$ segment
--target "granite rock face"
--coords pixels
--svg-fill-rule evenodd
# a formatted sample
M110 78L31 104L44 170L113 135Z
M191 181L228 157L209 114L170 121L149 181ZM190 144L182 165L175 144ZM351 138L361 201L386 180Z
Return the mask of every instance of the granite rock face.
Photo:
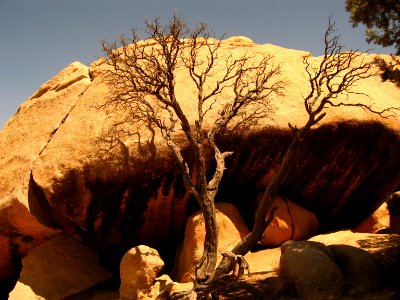
M22 264L23 268L16 286L14 290L10 293L9 300L34 299L62 299L76 295L80 292L108 279L112 276L111 272L103 268L98 264L96 251L75 241L61 233L49 241L35 248L26 256L22 259Z
M184 240L177 253L176 258L176 264L174 270L175 276L178 282L191 282L195 275L195 268L202 256L205 237L206 236L204 219L200 210L189 218L186 227ZM217 251L218 255L217 259L217 263L221 262L222 257L221 253L232 248L246 236L249 232L247 227L243 221L239 212L231 203L216 203L216 217L218 225L218 247Z
M262 245L270 247L279 246L283 243L289 240L305 240L315 235L317 232L319 225L317 218L314 214L288 199L277 196L271 205L271 209L277 208L274 214L273 219L269 225L264 231L263 238L260 242ZM266 217L270 216L268 212Z
M107 262L115 266L124 253L134 245L145 244L158 249L162 256L172 256L183 234L187 217L197 209L195 202L184 189L176 161L159 135L155 136L154 145L146 144L146 133L140 139L136 136L116 136L113 125L122 113L117 111L110 113L100 107L110 96L110 91L103 79L105 68L101 58L89 67L73 63L44 85L22 105L14 117L9 120L0 133L0 230L1 252L11 251L1 265L13 269L29 250L49 238L60 230L106 254ZM394 117L382 120L359 108L346 108L328 109L325 119L303 142L296 155L299 162L281 189L280 193L315 214L318 219L321 231L355 226L377 209L386 198L400 187L400 120ZM306 118L301 95L307 92L307 78L302 61L307 52L286 49L270 45L258 45L245 38L236 37L222 41L223 54L236 57L246 52L255 56L273 54L275 63L282 63L282 76L290 80L285 98L271 99L274 107L271 117L260 123L259 127L243 135L221 137L220 142L224 148L236 152L227 162L227 169L217 197L219 202L228 200L236 205L246 221L251 224L254 198L267 184L269 171L278 166L292 133L287 127L287 122L300 127ZM400 89L391 84L372 77L358 83L357 90L371 96L360 100L356 94L348 96L350 101L363 101L367 104L377 103L377 109L399 106ZM177 92L185 112L194 123L196 110L193 85L183 70L177 69ZM40 235L24 234L25 227L8 211L19 211L19 216L40 229ZM15 239L23 239L27 250L23 254L14 249ZM183 154L190 160L190 153L184 149ZM18 197L9 198L13 191L18 193ZM221 94L221 102L230 95ZM309 58L317 63L320 58ZM115 261L110 262L110 257L115 257Z
M146 295L151 288L155 281L159 272L160 272L164 265L163 261L156 250L146 246L140 245L129 250L123 257L120 263L120 275L121 283L119 292L121 300L149 299Z
M342 294L350 297L356 299L368 292L372 291L383 285L388 285L388 277L394 274L385 270L382 258L375 252L370 253L368 248L361 244L357 246L341 244L343 235L346 236L346 232L337 232L330 235L329 241L329 245L314 241L288 241L281 246L280 270L279 276L283 283L283 287L286 293L296 294L303 299L334 299L341 298ZM357 243L361 239L368 239L373 242L379 240L379 235L356 234L348 236L347 242ZM388 249L398 247L398 236L394 235L388 235L385 237L391 240L395 243L389 247L382 247ZM323 240L323 236L318 236L317 239Z
M43 85L25 102L21 106L15 115L9 120L0 133L0 239L2 243L0 250L0 299L3 293L8 293L12 287L7 284L3 285L11 277L14 285L21 266L21 260L31 249L48 240L59 231L54 229L54 225L45 217L48 206L44 201L40 204L33 204L31 200L31 173L33 166L43 150L47 147L52 138L68 116L70 111L74 108L80 96L90 84L89 68L76 61L68 66L57 75ZM8 272L2 272L5 268Z
M288 241L281 246L282 253L280 263L280 274L288 288L293 290L303 299L338 299L342 294L344 289L345 283L343 276L339 267L335 263L333 255L328 247L318 242L302 241Z

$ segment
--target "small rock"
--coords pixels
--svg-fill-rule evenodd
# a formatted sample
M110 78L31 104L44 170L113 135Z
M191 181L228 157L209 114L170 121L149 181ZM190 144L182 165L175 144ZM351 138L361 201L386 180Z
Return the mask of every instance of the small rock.
M335 261L341 270L345 281L349 288L350 294L357 293L364 293L379 285L382 272L382 266L375 256L364 250L354 247L346 245L330 245L329 247L333 253Z
M173 283L172 279L168 276L169 275L164 274L159 277L155 279L155 282L150 291L148 295L151 298L157 298L157 296L161 293Z
M264 249L259 250L254 252L249 252L244 256L250 268L250 273L269 273L274 272L279 269L279 264L281 253L281 249L279 246L278 248Z
M175 276L179 282L193 282L195 266L201 258L203 251L205 235L205 228L203 214L199 211L190 217L187 222L184 241L177 253L177 262L174 269ZM231 249L249 233L248 229L243 220L238 210L234 205L227 203L216 203L216 215L218 226L218 235L219 239L218 244L218 253ZM218 262L222 259L222 255L218 255Z
M156 279L158 273L160 272L164 265L163 261L156 250L144 245L140 245L129 250L123 257L120 263L120 276L121 280L120 291L120 300L146 299L148 294Z
M176 294L182 292L190 291L193 287L193 283L192 282L189 282L185 283L175 283L172 287L170 295ZM196 298L196 293L193 291L191 291L187 296L188 298L186 299L195 300Z
M304 240L309 238L317 232L319 225L319 223L315 215L311 212L297 204L291 201L278 196L277 196L271 206L271 208L277 208L272 221L264 232L263 239L259 242L265 246L279 246L283 243L289 240ZM266 215L269 216L269 211Z
M342 295L344 284L343 276L340 270L333 260L333 256L329 248L320 243L307 241L290 241L285 243L281 246L282 252L280 264L280 276L288 287L294 289L298 295L304 299L319 299L323 300L328 299L336 299Z

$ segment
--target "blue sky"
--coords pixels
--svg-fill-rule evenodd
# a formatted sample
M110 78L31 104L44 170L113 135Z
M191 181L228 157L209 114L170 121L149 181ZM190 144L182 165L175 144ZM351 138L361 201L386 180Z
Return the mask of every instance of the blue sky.
M322 51L322 38L327 25L329 16L332 15L339 33L342 35L342 43L350 48L363 50L374 48L377 53L388 53L393 49L383 49L374 45L369 45L364 41L364 28L353 29L348 20L348 15L345 10L345 0L0 0L0 128L15 113L19 106L45 82L55 75L63 68L72 62L79 61L87 65L102 55L98 41L105 39L111 41L116 39L122 33L128 34L131 27L142 28L144 20L160 17L162 21L167 21L173 12L180 14L191 24L205 21L218 36L224 34L228 37L236 35L244 35L261 44L269 43L289 48L309 51L316 55L320 55Z

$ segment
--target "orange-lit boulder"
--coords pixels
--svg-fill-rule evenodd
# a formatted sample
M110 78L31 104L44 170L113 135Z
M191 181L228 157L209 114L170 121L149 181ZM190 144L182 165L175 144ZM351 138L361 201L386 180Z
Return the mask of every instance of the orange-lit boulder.
M147 299L146 294L148 293L155 282L158 274L164 266L164 262L161 258L157 250L144 245L140 245L129 250L123 257L120 263L120 275L121 283L119 292L120 292L120 300L126 300Z
M197 212L189 218L186 227L184 240L177 254L175 268L176 278L178 282L189 282L193 279L195 267L202 255L205 236L205 232L204 219L201 212ZM218 253L231 249L248 234L248 227L245 225L239 212L232 204L226 203L217 203L216 206L217 212L216 212L218 227ZM218 260L219 262L223 256L219 255Z
M387 205L386 201L370 216L366 219L363 222L353 229L354 232L369 233L376 233L381 230L390 227L390 214Z
M268 246L279 246L283 243L289 240L305 240L316 234L319 226L318 220L314 214L297 204L289 200L279 196L277 196L272 204L271 208L277 208L272 221L264 232L263 239L259 242L263 245ZM268 212L267 216L269 216Z

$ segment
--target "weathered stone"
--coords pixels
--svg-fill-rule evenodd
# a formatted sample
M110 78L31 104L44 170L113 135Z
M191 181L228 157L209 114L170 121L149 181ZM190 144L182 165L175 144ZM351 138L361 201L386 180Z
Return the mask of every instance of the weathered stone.
M315 241L320 242L326 245L347 245L362 249L376 256L382 265L386 274L392 274L390 280L394 278L399 278L400 272L400 262L398 258L400 257L400 234L379 234L359 233L355 233L349 230L344 231L340 231L327 234L321 234L310 239L310 241Z
M279 246L283 243L289 240L305 240L316 234L319 226L319 223L315 215L311 212L291 201L281 197L277 196L271 206L271 208L277 208L274 215L273 219L264 232L263 239L259 242L265 246ZM267 218L269 215L269 211L266 216Z
M91 84L88 67L76 62L71 64L54 77L44 84L29 98L22 104L16 113L6 124L0 132L0 199L17 189L23 191L24 198L20 200L28 207L32 207L32 203L28 202L27 191L32 167L42 151L46 148L54 135L60 127L65 121L71 111L76 105L80 97Z
M332 252L336 263L342 272L344 280L347 286L348 293L353 294L366 292L378 286L382 282L383 268L382 264L378 261L377 257L362 249L346 245L330 245L329 248Z
M149 299L166 300L171 299L172 294L176 293L190 291L193 287L193 282L181 283L176 282L172 281L169 276L165 274L157 278L148 295ZM196 293L190 293L188 299L196 299Z
M184 189L176 161L157 132L155 139L157 157L148 157L151 152L146 142L146 130L141 131L141 145L137 137L122 136L112 151L108 151L112 135L112 117L118 118L118 112L108 115L95 104L103 104L109 98L109 90L103 79L104 65L100 59L91 65L90 70L93 80L77 104L35 164L33 171L32 183L42 194L42 199L54 211L60 212L56 222L69 234L84 235L77 228L82 228L97 238L102 247L117 248L126 240L144 244L171 245L171 241L179 240L179 234L184 230L187 216L187 208L193 205ZM283 189L302 206L308 208L317 215L323 229L333 229L352 225L369 215L379 202L398 185L400 160L386 163L386 154L398 151L400 143L397 133L392 133L390 129L399 127L399 121L394 118L383 120L385 126L373 123L377 118L362 109L348 108L328 109L323 122L326 126L316 129L305 142L305 147L296 155L300 163L289 177ZM282 73L295 80L287 88L287 96L279 101L271 100L276 108L271 114L271 119L261 120L260 128L256 128L243 137L222 137L221 142L226 149L233 150L235 155L227 164L227 170L219 191L220 199L232 199L242 212L247 210L246 220L251 220L251 197L256 194L255 186L262 190L266 187L261 184L265 173L279 162L291 136L291 132L287 127L288 119L294 125L299 125L304 121L305 113L299 95L307 93L307 78L301 58L310 53L285 49L270 45L257 45L241 38L239 44L233 39L222 42L222 50L235 57L246 52L253 56L275 54L275 63L282 63ZM389 83L381 83L372 77L359 83L357 89L371 94L371 99L378 99L381 106L394 106L399 94L399 89ZM196 110L193 84L184 71L177 69L177 97L183 99L181 107L191 121L196 120ZM207 125L211 122L219 108L217 104L207 115ZM222 102L228 100L229 95L224 93L219 97ZM358 101L353 95L349 95L349 101ZM128 231L118 228L135 228ZM366 104L373 100L366 98ZM320 58L311 58L317 62Z
M146 299L156 279L158 274L164 266L164 263L156 250L144 245L140 245L129 250L123 257L120 264L120 276L121 280L120 291L120 300Z
M370 216L363 221L363 222L353 229L354 232L369 233L376 233L381 230L386 229L390 227L390 216L389 212L386 201Z
M203 216L201 212L197 212L188 219L183 243L178 251L176 263L174 272L178 282L193 282L195 266L199 261L203 253L203 248L205 237L205 228ZM218 255L218 262L222 259L221 252L231 249L249 233L248 229L243 221L239 212L232 204L226 203L216 203L216 217L218 225L218 247L217 251Z
M119 111L107 112L99 106L109 99L110 91L103 79L105 68L101 58L88 68L79 63L72 64L44 85L22 105L17 113L4 127L0 134L0 195L1 209L14 205L6 200L14 188L22 191L18 201L25 208L21 209L22 220L30 214L47 227L57 227L75 238L102 249L109 260L114 259L119 262L122 251L131 246L140 244L159 245L160 251L167 252L176 247L184 230L189 212L193 212L194 202L184 188L176 161L159 134L155 136L155 148L148 144L146 130L139 136L117 136L113 130L114 121L121 121L123 114ZM332 230L345 227L352 228L379 206L384 199L399 187L400 154L399 119L394 117L382 120L359 108L353 107L327 108L327 114L320 126L313 131L296 154L299 162L292 171L282 189L286 195L317 215L322 230ZM260 125L244 135L220 137L222 148L234 151L234 155L227 162L227 169L217 197L232 200L250 224L253 216L252 201L258 191L264 189L263 179L268 171L278 165L292 135L287 126L288 121L295 126L302 126L306 116L301 95L307 94L308 84L302 59L308 52L291 50L271 45L258 45L240 36L223 41L219 63L222 71L224 57L236 58L245 53L254 58L274 54L274 63L282 65L282 75L292 83L286 87L286 96L281 99L271 99L274 109L269 118L260 121ZM355 93L337 100L359 102L358 92L369 94L370 98L364 98L367 105L378 103L377 109L398 106L400 91L394 84L372 77L357 83ZM194 86L186 72L178 67L176 85L178 99L183 99L182 108L192 123L197 119ZM9 247L12 233L4 228L14 228L13 234L20 231L12 219L6 219L1 212L0 231L6 238ZM208 114L205 123L210 125L220 108L217 102ZM229 99L231 93L224 91L219 98L221 105ZM38 241L35 236L28 244L33 247L46 239L42 236ZM183 154L191 160L191 153L183 148ZM310 61L318 63L321 58L310 56ZM106 255L114 251L119 255Z
M49 240L60 231L45 226L38 222L36 218L30 214L26 206L23 205L20 200L22 197L19 192L14 192L8 197L4 197L0 203L0 299L7 297L8 293L12 290L19 276L22 266L21 259L27 255L31 249Z
M4 274L8 273L11 265L14 275L18 278L20 260L34 247L46 241L58 231L42 225L53 226L52 218L48 214L48 205L44 199L35 200L30 192L31 174L32 167L42 151L48 146L50 141L75 105L80 96L90 84L89 68L77 62L68 66L57 75L43 85L25 102L21 106L15 115L9 120L0 133L0 235L4 235L9 242L0 248L1 265L8 264L7 271L0 266L0 298L7 295L9 290L3 287L3 282L7 281ZM8 256L7 249L13 249L13 261L5 262Z
M281 253L281 247L267 249L263 249L256 251L252 252L248 252L245 256L246 261L249 265L249 269L250 273L275 273L279 268L280 259Z
M288 288L293 288L298 295L303 299L336 299L342 295L344 287L344 282L342 274L335 262L329 248L320 243L307 241L290 241L285 243L281 246L282 252L280 264L280 275Z
M193 282L188 282L186 283L177 283L173 284L171 289L170 294L171 296L180 292L183 292L191 290L193 287ZM188 300L193 300L197 299L196 295L194 292L190 294Z
M20 295L28 295L33 293L35 297L26 299L62 299L79 293L111 277L112 273L99 266L96 252L92 249L77 242L63 234L60 234L49 241L35 248L26 256L22 260L22 270L17 285L10 294L9 300L18 300L25 299Z
M166 274L164 274L159 277L155 279L155 281L148 294L149 298L151 298L156 299L164 290L168 288L174 283L170 277ZM159 300L166 299L169 293L165 293L165 298L159 297Z
M9 297L4 299L26 300L45 300L47 299L37 294L30 286L18 281L16 284Z

